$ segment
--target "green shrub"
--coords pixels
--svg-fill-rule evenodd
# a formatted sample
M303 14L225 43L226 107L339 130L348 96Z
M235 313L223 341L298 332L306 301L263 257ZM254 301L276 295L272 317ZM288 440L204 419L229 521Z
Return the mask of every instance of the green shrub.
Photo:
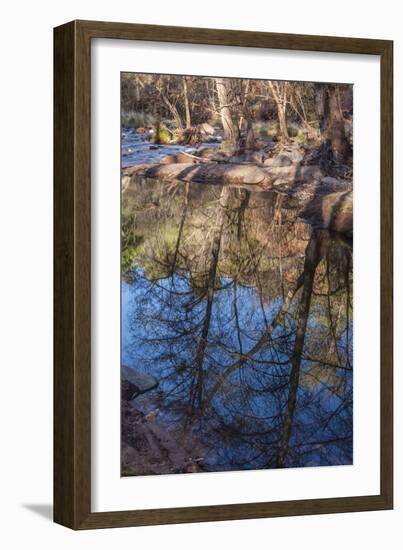
M163 122L159 121L153 126L154 132L153 137L152 139L153 143L160 144L166 144L170 143L171 140L171 136L169 131L167 127Z
M288 134L290 138L295 138L300 134L301 128L298 126L294 124L288 124L287 127Z
M262 121L254 124L254 129L255 135L259 135L263 137L267 136L274 137L278 136L280 130L278 120L264 122ZM290 123L287 126L288 134L290 138L294 138L298 137L301 133L301 127L296 124Z
M307 145L309 144L309 140L307 135L306 132L302 132L301 130L295 138L295 139L293 140L302 145Z
M135 262L136 258L144 252L144 247L143 243L140 243L136 245L131 245L127 246L122 249L121 259L121 263L122 273L124 274L133 267L133 265Z
M254 131L255 135L258 135L264 137L268 136L273 137L277 136L279 132L279 126L278 122L274 121L270 121L266 122L259 122L254 124Z

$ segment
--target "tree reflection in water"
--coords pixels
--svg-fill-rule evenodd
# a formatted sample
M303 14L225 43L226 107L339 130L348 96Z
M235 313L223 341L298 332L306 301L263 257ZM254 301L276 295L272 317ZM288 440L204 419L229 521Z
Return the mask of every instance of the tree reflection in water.
M152 375L160 382L157 389L122 404L122 475L135 475L178 472L213 471L352 464L352 243L339 236L300 222L284 197L270 192L258 192L237 188L178 183L174 185L140 180L124 195L122 214L122 363Z

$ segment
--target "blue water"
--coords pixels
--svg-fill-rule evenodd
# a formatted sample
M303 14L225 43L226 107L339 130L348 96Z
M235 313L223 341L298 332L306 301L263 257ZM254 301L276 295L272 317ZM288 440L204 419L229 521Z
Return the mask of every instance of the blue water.
M181 151L193 154L197 149L205 147L217 147L219 143L200 143L196 146L182 145L155 145L150 142L148 138L141 134L137 134L134 128L123 128L121 135L121 160L123 168L144 163L158 163L161 158L167 155L174 155Z
M285 416L292 392L290 382L302 293L301 288L295 295L284 316L268 337L267 329L282 308L285 298L306 270L305 254L312 239L320 239L322 255L316 270L299 370L299 377L284 467L325 466L351 464L353 455L352 318L352 245L337 235L317 234L309 227L299 225L292 209L283 208L280 223L272 224L279 217L276 194L231 188L224 207L224 189L219 186L141 181L137 179L122 199L122 247L125 260L122 275L122 364L153 376L159 383L158 388L132 400L133 410L159 412L153 425L157 433L170 434L164 444L170 449L187 444L200 456L199 468L203 471L243 470L276 467L285 427ZM155 161L162 156L190 148L182 146L164 146L159 149L150 149L151 144L130 131L122 130L122 165ZM153 460L152 473L158 473L158 459L132 427L129 423L122 431L125 443ZM171 456L173 467L167 471L184 471L178 458ZM151 473L145 465L136 474Z

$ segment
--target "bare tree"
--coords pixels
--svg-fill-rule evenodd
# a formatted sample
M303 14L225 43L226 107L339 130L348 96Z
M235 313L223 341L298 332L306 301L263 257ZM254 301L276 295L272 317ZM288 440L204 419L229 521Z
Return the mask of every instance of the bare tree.
M283 141L289 141L289 136L287 126L286 112L287 106L287 99L289 82L268 81L269 86L276 104L278 116L279 125L280 133L280 139Z
M202 329L195 359L196 375L196 380L194 386L193 394L191 398L191 405L190 420L194 420L196 402L199 413L201 409L204 375L203 370L204 360L212 316L212 312L216 282L217 269L221 245L223 231L227 208L230 196L230 190L228 186L223 186L220 196L214 230L213 232L210 253L210 263L207 280L207 299Z
M163 102L173 117L175 121L177 128L182 129L182 118L179 112L177 107L178 97L171 92L170 85L171 83L169 78L159 77L156 83L156 88L158 91Z
M296 401L299 384L301 362L311 302L314 280L316 269L321 258L321 251L322 245L321 240L314 231L307 247L303 276L303 286L301 298L299 305L297 327L294 347L291 359L291 371L289 385L289 390L278 452L276 464L279 468L284 467L286 462L296 405Z
M245 149L250 150L254 149L255 143L255 139L253 127L252 115L250 106L249 102L249 98L251 85L250 80L247 80L243 91L242 98L242 115L241 120L243 117L246 121L246 132Z
M230 107L228 88L228 84L226 80L222 78L216 78L215 80L219 104L219 108L225 136L225 144L227 151L233 154L237 152L239 148L239 129L234 123L231 112Z
M191 126L191 118L189 102L188 93L187 77L183 76L182 78L184 97L185 114L186 128L190 128Z

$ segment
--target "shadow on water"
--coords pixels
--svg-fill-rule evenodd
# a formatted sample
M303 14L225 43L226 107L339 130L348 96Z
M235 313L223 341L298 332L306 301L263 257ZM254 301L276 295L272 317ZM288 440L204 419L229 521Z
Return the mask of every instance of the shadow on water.
M122 401L122 475L136 475L352 464L352 244L340 235L299 222L295 213L278 194L230 187L144 181L139 180L124 194L122 208L122 357L125 366L134 368L158 380L158 387L130 401Z

